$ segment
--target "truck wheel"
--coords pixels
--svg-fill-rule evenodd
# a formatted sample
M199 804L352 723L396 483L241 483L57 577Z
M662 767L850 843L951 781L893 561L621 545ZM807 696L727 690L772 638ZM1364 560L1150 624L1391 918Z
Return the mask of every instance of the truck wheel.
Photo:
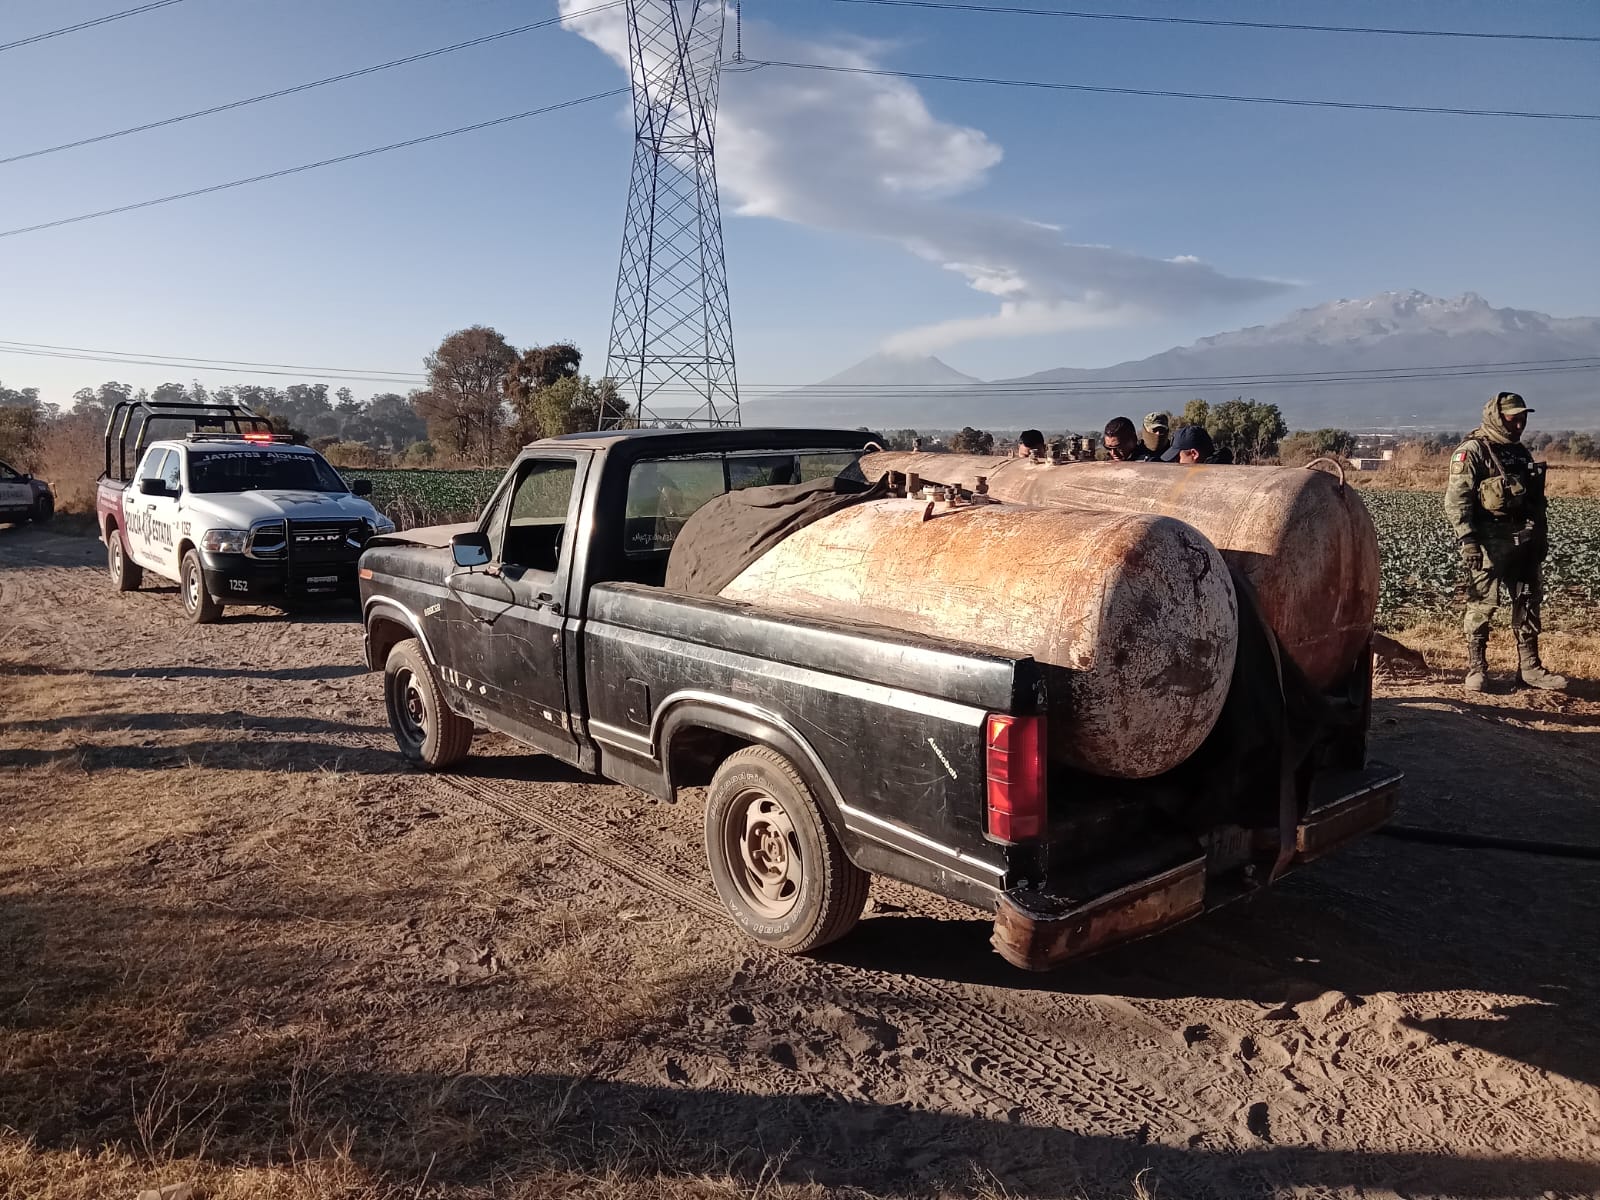
M384 687L386 707L392 731L403 756L412 763L434 769L445 769L461 761L469 754L474 728L472 722L455 713L445 702L437 679L417 639L411 638L395 644L384 664Z
M54 510L53 498L48 495L42 495L36 501L32 516L32 520L36 522L48 522L53 518Z
M197 551L191 550L184 555L180 569L182 597L186 613L190 621L195 624L215 623L222 615L224 606L208 593L206 588L201 562Z
M120 531L115 525L107 529L107 547L108 571L115 590L121 592L136 590L142 585L142 567L128 559L124 550Z
M766 747L748 747L729 757L718 769L709 788L705 830L708 862L714 885L727 911L744 931L767 946L788 953L806 953L842 937L856 925L866 901L870 876L849 861L806 783L788 760Z

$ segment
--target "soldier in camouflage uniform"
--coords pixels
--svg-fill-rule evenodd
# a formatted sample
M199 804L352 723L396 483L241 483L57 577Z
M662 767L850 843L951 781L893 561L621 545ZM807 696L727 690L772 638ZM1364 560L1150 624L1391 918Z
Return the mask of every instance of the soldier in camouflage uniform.
M1526 686L1548 690L1565 689L1566 679L1543 668L1539 657L1541 566L1548 552L1544 463L1535 462L1521 440L1530 411L1519 394L1501 391L1485 405L1481 424L1452 455L1444 498L1445 515L1459 538L1460 554L1467 572L1467 602L1464 624L1470 660L1464 686L1468 692L1484 692L1487 678L1486 652L1491 619L1505 592L1510 598L1512 627L1518 646L1518 681Z

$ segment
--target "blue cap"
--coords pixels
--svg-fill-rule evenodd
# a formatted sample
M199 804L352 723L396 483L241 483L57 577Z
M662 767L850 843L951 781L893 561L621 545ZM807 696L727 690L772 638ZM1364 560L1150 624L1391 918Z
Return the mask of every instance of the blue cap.
M1172 444L1162 456L1163 462L1177 462L1181 452L1187 450L1198 450L1202 460L1210 458L1215 453L1214 443L1203 426L1191 425L1178 429L1173 435Z

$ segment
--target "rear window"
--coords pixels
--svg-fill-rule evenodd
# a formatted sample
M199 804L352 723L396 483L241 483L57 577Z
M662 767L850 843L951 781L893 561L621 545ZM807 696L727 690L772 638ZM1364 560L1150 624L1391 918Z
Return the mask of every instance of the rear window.
M858 459L859 451L802 451L759 454L721 455L645 460L636 463L630 472L624 525L625 553L631 557L648 557L669 551L687 519L712 498L745 488L809 482L820 478L832 478L848 470Z
M349 490L341 477L318 454L262 448L258 450L190 450L188 458L190 489L196 493L224 493L257 490L300 490L343 494Z

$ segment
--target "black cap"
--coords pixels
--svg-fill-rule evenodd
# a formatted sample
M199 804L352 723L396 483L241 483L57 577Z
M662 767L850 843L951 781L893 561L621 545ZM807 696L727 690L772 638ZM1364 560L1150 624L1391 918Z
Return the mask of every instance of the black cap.
M1181 428L1174 433L1171 446L1162 456L1163 462L1177 462L1181 452L1187 450L1198 450L1202 461L1211 457L1215 451L1214 444L1210 436L1202 426L1190 425Z

